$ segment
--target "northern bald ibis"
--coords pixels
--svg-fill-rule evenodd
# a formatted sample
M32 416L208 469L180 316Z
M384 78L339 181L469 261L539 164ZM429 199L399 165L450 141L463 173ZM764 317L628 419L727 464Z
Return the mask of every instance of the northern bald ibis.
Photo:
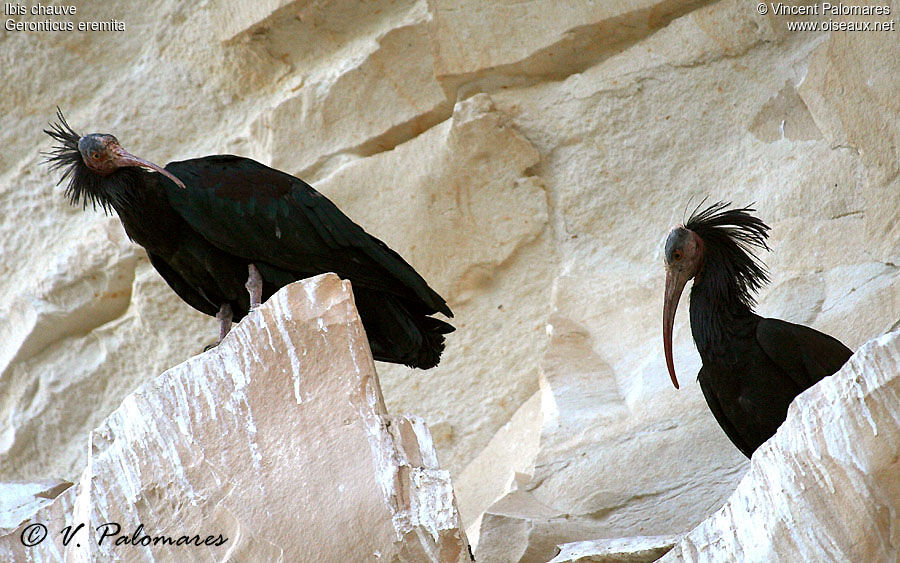
M219 339L223 338L232 324L287 283L330 271L352 282L356 303L375 359L425 369L437 366L444 347L444 335L455 330L450 324L430 316L437 312L453 317L444 299L397 253L349 219L333 203L302 180L244 157L216 155L170 163L164 168L126 152L112 134L80 135L74 131L58 110L58 121L45 131L58 143L47 157L53 167L65 169L60 182L69 177L66 193L71 202L116 211L129 238L145 248L152 264L178 296L197 310L220 319Z
M834 338L810 328L776 319L764 318L754 313L754 293L769 279L765 267L753 253L753 248L767 250L768 225L750 213L756 211L748 207L729 209L729 203L719 202L693 214L687 222L672 229L665 243L666 284L663 317L663 337L666 362L672 382L678 388L672 353L672 330L679 299L688 280L694 279L690 295L690 323L692 335L702 361L698 381L708 405L719 424L736 447L749 458L760 445L774 434L785 418L789 404L797 395L823 378L837 372L852 354L851 350Z

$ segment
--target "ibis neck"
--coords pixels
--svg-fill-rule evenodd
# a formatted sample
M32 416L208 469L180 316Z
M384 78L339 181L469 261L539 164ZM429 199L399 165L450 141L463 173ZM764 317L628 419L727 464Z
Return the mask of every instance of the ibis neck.
M127 168L110 175L110 179L115 181L115 192L110 191L108 197L109 204L117 213L129 238L144 247L149 251L163 253L171 246L170 242L182 228L183 220L172 209L168 202L165 190L159 181L160 175L137 168Z
M694 280L690 295L690 319L692 335L698 350L702 356L708 351L726 343L730 340L743 334L754 321L758 318L747 304L748 301L741 286L734 277L728 275L729 269L722 256L713 248L707 247L703 265Z

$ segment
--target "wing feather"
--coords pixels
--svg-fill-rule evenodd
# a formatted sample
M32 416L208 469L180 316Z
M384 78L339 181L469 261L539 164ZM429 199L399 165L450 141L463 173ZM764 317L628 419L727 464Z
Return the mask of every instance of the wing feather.
M805 326L791 323L778 319L762 318L756 327L756 338L761 348L770 359L790 376L793 381L802 389L806 389L825 377L837 372L852 355L852 351L835 338Z
M176 210L195 230L220 249L248 260L264 262L304 277L328 271L332 271L360 286L387 292L418 302L417 308L427 314L438 312L453 316L445 302L405 260L379 240L367 233L338 209L332 202L300 179L246 158L229 155L218 155L167 164L166 169L185 183L188 189L181 189L163 177L170 202Z
M200 289L193 286L185 280L179 273L160 257L150 252L147 253L151 263L176 294L192 307L208 315L215 316L218 311L218 306L211 301L204 295Z
M715 386L709 381L710 377L709 373L704 371L707 368L702 368L697 378L700 383L700 387L709 408L719 425L733 444L749 459L755 449L735 426L726 414L715 392Z

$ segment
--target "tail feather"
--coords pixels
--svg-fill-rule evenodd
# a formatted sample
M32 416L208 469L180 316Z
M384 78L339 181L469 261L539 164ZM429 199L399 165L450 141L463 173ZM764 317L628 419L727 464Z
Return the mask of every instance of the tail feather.
M399 297L381 292L360 288L354 288L356 304L369 340L374 359L381 361L401 364L420 369L430 369L438 364L445 345L444 335L455 330L453 326L441 320L421 314L412 313Z

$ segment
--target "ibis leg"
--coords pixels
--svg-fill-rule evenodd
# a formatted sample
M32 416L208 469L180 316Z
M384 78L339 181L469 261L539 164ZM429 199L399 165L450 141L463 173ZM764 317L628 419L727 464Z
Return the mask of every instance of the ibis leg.
M220 309L216 316L220 323L219 338L219 343L221 342L231 329L233 314L230 304L226 303L221 305Z
M254 310L261 304L263 285L263 279L258 269L254 264L250 263L248 267L248 281L247 279L246 287L250 295L250 309Z

